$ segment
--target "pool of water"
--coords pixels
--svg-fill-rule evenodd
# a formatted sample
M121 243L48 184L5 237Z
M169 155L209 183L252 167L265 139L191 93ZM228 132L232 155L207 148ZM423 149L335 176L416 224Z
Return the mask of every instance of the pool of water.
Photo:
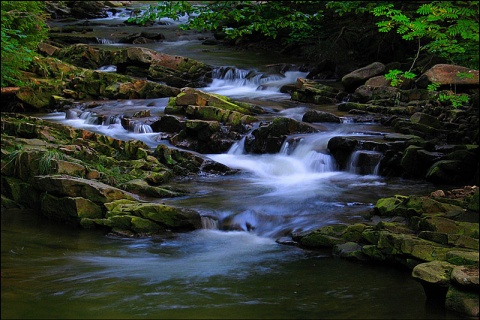
M110 237L91 231L71 229L44 220L34 211L2 211L1 231L2 297L1 319L25 318L38 319L85 319L89 318L104 319L138 318L167 319L180 318L205 319L278 319L282 318L311 319L456 319L455 315L445 313L441 306L427 304L421 285L412 279L409 271L389 266L377 266L337 259L325 252L304 250L276 243L273 239L245 232L225 232L214 230L200 230L165 239L130 239Z

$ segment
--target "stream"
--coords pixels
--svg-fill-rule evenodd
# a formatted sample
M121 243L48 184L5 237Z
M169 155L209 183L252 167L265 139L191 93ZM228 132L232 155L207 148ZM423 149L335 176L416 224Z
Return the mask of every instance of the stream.
M347 170L339 171L326 146L330 138L337 136L360 136L374 139L393 131L377 123L354 123L334 105L323 108L342 117L342 124L320 124L321 132L289 137L278 154L253 155L245 153L241 139L227 153L205 155L241 172L228 176L201 175L177 179L169 185L190 191L186 197L147 200L196 209L204 218L203 229L177 235L169 239L111 237L95 231L74 229L45 220L34 210L2 210L1 228L2 271L1 318L121 319L226 318L250 319L460 319L457 315L427 301L421 285L412 278L409 270L391 266L381 266L339 259L327 252L306 250L276 242L292 233L310 231L323 226L340 223L366 222L364 215L370 211L378 198L396 195L426 194L437 189L429 183L379 176L376 165L359 171L353 154ZM245 78L249 71L256 70L266 63L286 62L262 55L234 52L225 52L225 48L202 50L199 41L187 37L147 45L152 49L166 53L187 56L221 68L231 67L232 72L217 78L207 87L200 90L221 94L240 101L254 102L269 111L261 120L271 120L279 115L299 120L311 106L289 100L291 96L280 92L280 87L307 75L298 71L285 72L285 77L271 76L249 80ZM158 133L151 132L147 123L138 123L127 131L118 122L119 117L148 109L153 117L163 115L169 98L142 100L102 101L75 119L68 119L65 112L38 115L44 119L108 135L123 140L138 139L154 149L159 143L170 144ZM111 112L111 120L101 124L95 122L95 113ZM223 231L223 226L234 226L236 231ZM97 21L116 21L118 15ZM105 65L104 72L115 72L114 68ZM119 46L104 40L102 46Z

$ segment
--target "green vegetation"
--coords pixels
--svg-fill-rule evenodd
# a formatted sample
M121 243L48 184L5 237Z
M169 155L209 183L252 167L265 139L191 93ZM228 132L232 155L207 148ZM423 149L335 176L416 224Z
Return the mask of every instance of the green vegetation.
M46 16L43 1L1 1L1 86L18 85L24 84L18 78L21 71L26 69L35 56L35 52L39 43L47 37L47 26L45 22Z
M323 3L315 1L269 1L259 4L254 1L205 1L200 5L195 5L188 1L162 1L156 6L151 6L141 15L129 19L140 24L144 24L148 21L163 18L178 19L187 13L191 18L181 28L186 29L214 31L222 31L229 40L247 36L258 35L274 39L280 38L285 43L303 42L316 33L321 26L322 11Z
M262 2L246 1L204 1L196 5L188 1L162 1L155 6L151 6L142 14L129 20L142 24L148 21L166 17L176 19L188 13L191 17L181 28L223 32L227 38L234 40L243 37L252 35L261 36L267 39L278 39L285 44L291 43L299 45L309 43L316 40L322 32L322 26L333 16L339 17L350 14L371 16L379 33L393 33L401 36L404 41L415 41L419 48L409 71L411 71L421 52L444 59L451 63L477 69L479 64L479 1L433 1L428 3L420 2L405 2L329 1L266 1Z
M37 172L41 175L47 175L51 173L54 168L54 162L57 160L62 160L66 159L66 157L63 153L56 149L47 149L42 155L39 161L39 172Z

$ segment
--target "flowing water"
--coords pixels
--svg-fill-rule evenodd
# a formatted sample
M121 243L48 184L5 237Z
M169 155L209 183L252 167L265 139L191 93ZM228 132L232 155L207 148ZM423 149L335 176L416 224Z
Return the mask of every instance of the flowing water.
M353 153L346 170L340 171L326 146L333 136L351 136L375 139L390 131L376 123L354 123L342 114L343 123L319 125L322 129L320 133L290 136L278 154L255 155L244 152L243 139L234 144L227 153L206 155L212 159L240 171L238 175L224 176L201 175L173 181L171 185L189 190L189 196L169 199L148 199L152 201L193 208L203 215L204 229L182 234L166 239L130 239L111 237L92 231L74 229L43 220L36 211L14 210L2 211L1 231L2 265L2 318L213 318L382 319L456 319L460 317L427 302L421 285L412 279L410 271L390 266L378 266L339 259L331 256L330 252L312 251L277 243L276 240L295 232L301 232L336 223L365 222L364 214L370 211L378 198L402 194L424 194L436 190L428 183L378 176L378 164L359 168L356 161L361 155ZM280 93L280 86L306 75L298 71L287 72L284 76L262 74L253 66L245 69L226 60L217 60L218 73L210 86L201 90L223 94L238 100L254 101L270 111L263 119L272 119L277 115L299 120L310 106L291 102L289 95ZM40 116L45 119L109 135L121 140L140 139L152 148L161 143L168 144L159 133L151 132L148 121L140 119L125 130L119 123L120 117L148 109L152 117L163 115L168 98L144 100L104 101L97 107L72 113L59 112ZM100 121L96 114L108 114L107 120ZM251 71L258 72L258 76L245 78ZM368 150L380 159L381 155Z

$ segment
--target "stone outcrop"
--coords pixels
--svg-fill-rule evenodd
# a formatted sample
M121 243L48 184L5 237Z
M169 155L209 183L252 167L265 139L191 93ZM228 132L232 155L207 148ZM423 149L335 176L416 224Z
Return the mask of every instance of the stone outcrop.
M370 222L351 225L342 224L325 226L314 231L293 235L292 239L302 246L308 248L330 248L333 254L346 259L378 262L402 265L412 270L412 276L420 282L425 290L427 298L444 303L447 309L456 311L477 318L479 310L478 296L479 236L478 209L479 188L475 186L448 191L439 190L428 196L398 196L379 199L370 215ZM468 215L477 214L476 222L468 222Z
M107 232L112 232L128 236L164 234L171 231L184 231L200 228L200 217L197 212L161 205L145 204L140 197L172 197L185 195L188 191L172 188L167 184L173 176L205 173L226 174L234 172L227 167L195 153L159 145L155 150L151 150L142 141L123 141L79 129L75 129L24 115L3 113L1 121L2 135L2 180L2 206L13 207L39 208L45 217L68 224L88 228L99 228ZM118 210L108 204L121 202L122 206L115 206Z

